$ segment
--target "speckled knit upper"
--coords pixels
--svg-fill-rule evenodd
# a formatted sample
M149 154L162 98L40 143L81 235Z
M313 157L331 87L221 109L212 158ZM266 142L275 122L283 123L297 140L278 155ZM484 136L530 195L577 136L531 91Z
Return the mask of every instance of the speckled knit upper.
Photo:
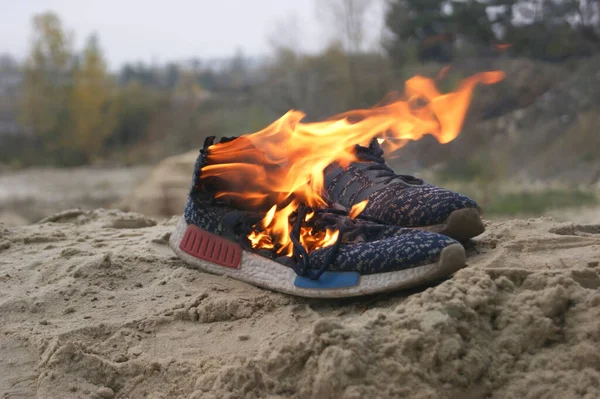
M457 242L450 238L434 233L359 220L350 222L345 216L339 216L343 224L361 226L359 240L350 233L344 236L335 256L328 269L332 271L357 271L362 274L370 274L410 268L433 262L438 258L444 248ZM263 215L247 210L236 209L215 200L213 194L201 182L201 168L205 165L207 149L203 149L195 163L190 193L184 212L186 222L240 243L247 250L251 250L245 231L231 231L223 220L253 218L258 221ZM313 251L310 256L310 269L319 269L326 261L333 246ZM285 264L289 264L289 258L278 257L270 251L261 250L259 254L266 256Z
M360 160L361 153L371 156L371 160L354 163L344 170L335 163L327 167L324 173L326 195L332 203L338 203L349 209L353 205L367 198L368 204L362 214L379 219L385 222L407 227L418 227L434 225L443 223L454 210L466 208L478 208L476 202L466 196L438 187L429 184L411 176L387 177L380 178L376 177L378 171L368 169L380 165L387 168L382 157L383 152L380 148L377 140L373 140L368 148L356 146L361 151L357 154Z

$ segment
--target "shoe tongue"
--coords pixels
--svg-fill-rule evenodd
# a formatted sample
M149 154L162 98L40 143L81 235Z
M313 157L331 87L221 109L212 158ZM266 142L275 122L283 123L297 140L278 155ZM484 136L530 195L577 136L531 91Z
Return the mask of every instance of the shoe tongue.
M373 138L370 142L368 147L357 145L355 145L355 152L358 162L354 165L364 171L364 172L372 177L373 181L378 182L387 181L386 184L398 182L405 182L413 184L423 184L422 180L409 175L398 175L388 166L383 157L384 153L377 138ZM369 164L376 163L381 165L381 168L369 169ZM381 174L381 169L384 169L390 172L383 175ZM394 179L388 179L394 175Z
M377 138L373 138L367 147L359 145L355 145L355 154L359 160L372 162L385 163L383 156L384 152L381 147Z

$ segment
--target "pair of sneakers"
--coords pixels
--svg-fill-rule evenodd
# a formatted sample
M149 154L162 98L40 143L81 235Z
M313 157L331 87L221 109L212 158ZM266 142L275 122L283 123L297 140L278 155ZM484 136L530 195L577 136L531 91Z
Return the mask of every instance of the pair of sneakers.
M209 272L224 275L258 286L294 295L309 297L348 297L404 289L429 283L445 277L465 266L466 252L460 242L484 232L479 207L471 198L432 185L412 176L396 174L386 163L377 139L373 139L367 147L356 145L354 149L356 160L345 168L333 162L323 172L325 197L328 207L316 209L301 206L289 215L289 237L291 252L284 255L274 249L257 249L250 239L267 213L242 201L226 200L217 194L224 189L216 178L203 176L202 170L211 164L210 153L214 138L206 139L195 164L191 187L184 213L170 239L170 246L181 259L191 266ZM337 236L327 245L308 252L300 239L301 228L310 228L313 233L337 231ZM358 216L351 214L352 207L366 200L366 206Z

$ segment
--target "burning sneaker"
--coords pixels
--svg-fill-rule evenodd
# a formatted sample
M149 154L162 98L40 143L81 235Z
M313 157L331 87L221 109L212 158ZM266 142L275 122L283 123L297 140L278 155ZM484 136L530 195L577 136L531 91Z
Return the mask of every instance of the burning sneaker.
M446 235L460 241L466 240L482 233L484 229L480 216L480 209L475 201L463 195L431 185L413 176L396 174L385 162L382 150L377 139L372 139L368 147L356 145L355 150L357 161L350 164L346 169L335 163L330 164L324 171L324 188L328 202L349 209L354 205L363 201L368 201L362 215L374 218L403 227L416 227Z
M201 151L194 168L192 187L184 213L170 239L170 246L184 262L201 270L231 277L254 285L294 295L309 297L348 297L403 289L432 282L447 276L465 266L465 250L459 243L446 236L430 232L377 223L360 213L367 203L361 201L347 212L335 209L300 206L301 196L298 192L278 206L269 206L279 198L266 198L265 194L255 193L248 189L242 199L239 190L230 191L237 175L238 183L245 181L249 186L259 184L238 173L241 169L219 164L219 144L213 146L210 138ZM239 138L233 143L240 148L252 148L247 139ZM265 164L273 168L270 175L277 176L277 166L264 159ZM248 151L240 151L236 157L243 164ZM236 173L228 176L229 169L234 169Z
M367 294L412 287L445 277L465 265L465 252L462 246L447 235L463 238L479 234L477 206L465 197L427 185L417 179L396 175L385 164L375 140L382 132L400 144L419 139L429 133L441 143L448 143L458 135L475 86L479 83L492 84L504 78L502 72L484 72L465 79L456 92L442 94L438 92L432 79L416 76L406 82L404 97L369 109L350 111L320 122L305 123L303 112L292 110L262 130L239 138L225 139L214 145L212 137L206 141L195 166L193 182L185 212L170 240L170 244L178 256L188 263L206 271L226 275L252 284L295 295L315 297L341 297ZM400 227L399 224L437 229L448 235L423 230ZM355 149L354 143L370 143L371 147ZM344 209L328 208L331 203ZM350 173L342 171L351 165Z

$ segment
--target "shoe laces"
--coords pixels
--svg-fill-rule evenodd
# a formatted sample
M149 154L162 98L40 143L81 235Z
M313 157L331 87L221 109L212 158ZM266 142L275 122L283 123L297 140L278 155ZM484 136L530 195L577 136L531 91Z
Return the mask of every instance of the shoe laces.
M309 206L301 205L296 212L295 221L290 234L290 238L293 244L292 261L291 266L297 275L314 280L318 280L332 265L338 253L343 240L353 242L364 241L368 235L372 234L385 228L384 223L378 219L361 215L353 219L348 217L349 211L332 208L325 208L313 209ZM327 227L334 227L339 233L336 241L333 245L329 247L329 252L325 261L319 269L311 269L311 258L306 249L300 242L300 234L303 223L305 223L316 229L324 229ZM314 217L308 221L305 221L305 216L312 212L316 213Z
M381 148L377 140L378 139L373 139L370 143L368 147L357 145L355 147L355 152L359 160L370 162L363 170L376 171L374 175L375 178L386 178L383 183L388 184L393 181L399 179L404 181L407 183L417 185L422 185L424 181L411 175L398 174L385 163L385 159L383 157L384 152Z

